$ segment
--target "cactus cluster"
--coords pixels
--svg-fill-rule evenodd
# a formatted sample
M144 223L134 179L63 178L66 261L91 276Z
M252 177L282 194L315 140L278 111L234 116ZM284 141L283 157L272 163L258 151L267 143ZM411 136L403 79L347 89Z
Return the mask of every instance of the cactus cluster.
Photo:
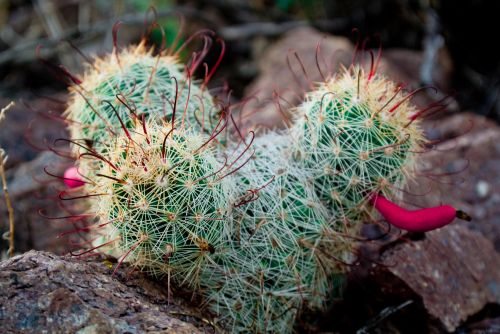
M244 137L238 130L224 142L217 137L232 119L226 109L218 111L212 97L185 74L174 57L165 55L154 56L141 45L96 60L84 76L82 84L74 86L67 112L74 149L80 172L89 181L81 188L89 197L89 212L98 218L94 230L95 249L110 251L144 271L158 276L167 275L202 297L207 307L216 314L225 328L233 332L291 332L296 314L304 307L322 308L333 289L337 287L353 258L354 238L358 235L362 221L371 215L370 197L377 192L394 198L413 169L414 157L424 140L417 121L407 122L416 111L395 85L379 75L355 66L319 84L293 112L296 121L286 130L268 132L255 138L252 132Z

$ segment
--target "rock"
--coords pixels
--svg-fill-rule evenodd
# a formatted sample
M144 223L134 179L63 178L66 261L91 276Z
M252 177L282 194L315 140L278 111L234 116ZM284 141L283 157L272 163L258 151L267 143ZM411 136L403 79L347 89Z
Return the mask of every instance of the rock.
M137 273L127 274L130 269L123 263L115 276L111 275L111 266L103 259L85 260L69 257L61 257L43 252L31 251L22 255L0 263L0 320L2 332L15 333L195 333L211 332L210 328L202 323L203 319L198 310L186 307L181 299L173 298L169 304L166 294L166 287L152 281Z
M396 49L383 50L381 60L378 68L378 72L383 74L392 80L407 85L409 90L415 89L421 86L426 86L431 85L437 89L437 93L431 89L417 94L412 98L412 102L421 108L425 108L429 104L446 96L446 93L450 91L451 87L449 85L453 67L450 57L446 49L441 49L433 66L431 83L423 83L421 78L422 76L421 70L424 63L424 52L420 51L394 48ZM448 102L447 111L458 111L458 104L453 98L449 97L447 101Z
M500 317L495 317L497 318L487 318L483 320L469 325L465 328L464 327L462 333L475 334L490 334L500 332Z
M479 198L483 198L487 197L490 192L490 186L488 182L481 180L479 180L476 185L476 192L479 197Z
M56 102L55 97L54 99L38 98L35 99L31 98L28 104L17 100L15 105L6 113L6 117L0 126L0 146L5 149L9 157L6 168L10 168L20 163L34 159L40 152L47 149L47 145L52 145L54 140L58 138L68 138L64 123L55 119L60 116L64 109L64 103L61 101ZM0 106L2 107L9 103L9 100L0 98Z
M382 258L389 271L401 279L422 298L424 304L429 313L440 320L448 331L453 331L470 316L480 311L488 303L500 303L500 257L489 240L478 233L473 232L460 225L453 225L434 231L427 234L425 239L421 241L405 242L399 243L384 252Z
M383 50L382 55L382 60L379 67L380 72L383 73L395 81L407 83L411 86L416 87L420 83L422 62L424 61L424 56L422 51L394 48L394 49ZM445 49L441 49L437 56L432 73L432 83L439 89L446 92L450 89L449 84L452 73L453 66L450 57Z
M13 168L7 171L7 177L9 189L9 193L11 197L16 198L31 194L45 187L50 182L56 182L57 179L45 173L44 168L49 172L56 175L63 175L66 166L70 165L70 160L65 160L54 153L50 151L44 151L37 155L34 160L22 163L15 168ZM2 195L2 191L0 188L0 196Z

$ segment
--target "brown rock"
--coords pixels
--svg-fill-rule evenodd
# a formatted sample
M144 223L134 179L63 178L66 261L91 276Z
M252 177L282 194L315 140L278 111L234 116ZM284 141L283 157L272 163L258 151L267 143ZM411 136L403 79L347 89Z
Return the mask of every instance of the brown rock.
M490 241L481 235L459 225L454 225L428 233L424 240L398 244L386 251L383 255L383 261L388 266L388 270L401 279L421 297L428 312L435 317L439 318L448 331L453 331L469 316L478 312L488 303L500 303L500 256L494 249Z
M384 74L393 81L403 83L407 86L409 90L415 89L423 85L421 71L424 60L424 53L421 51L402 49L391 49L383 51L380 63L378 68L378 72ZM438 55L433 65L432 76L432 86L438 89L437 95L431 88L418 94L412 98L412 102L421 108L425 108L428 104L445 97L450 88L449 84L452 72L451 58L444 48ZM458 105L454 99L448 98L448 110L458 111Z
M487 318L483 320L476 323L471 324L465 328L464 327L464 332L465 332L469 334L484 334L495 333L500 331L500 317L495 317L497 318Z
M8 170L7 175L10 196L14 198L19 198L37 191L47 186L48 183L57 181L57 179L45 173L44 168L51 173L57 175L63 175L65 170L71 163L50 151L45 151L37 155L35 159L22 163L15 168ZM0 195L2 195L2 191L0 188ZM62 181L60 183L62 186Z
M0 126L0 144L5 150L9 157L6 168L10 168L20 163L34 159L42 150L46 150L48 145L52 145L55 139L68 137L64 124L51 118L59 117L64 109L63 101L59 102L43 98L32 99L32 97L26 105L23 101L16 101L16 104L6 113L6 117ZM10 100L0 98L0 107L6 106Z
M414 87L420 83L421 73L421 69L424 59L422 51L417 51L405 49L389 49L382 52L382 60L379 67L380 71L395 81L407 83ZM452 71L452 62L449 55L444 48L438 54L434 66L432 76L433 84L443 91L450 89L449 82Z
M168 303L165 286L149 280L143 276L135 273L128 275L130 269L123 265L115 276L111 276L111 269L102 258L87 261L70 257L59 257L48 253L32 251L0 263L0 320L2 332L11 333L200 333L211 330L203 325L198 311L186 307L181 300L175 298Z

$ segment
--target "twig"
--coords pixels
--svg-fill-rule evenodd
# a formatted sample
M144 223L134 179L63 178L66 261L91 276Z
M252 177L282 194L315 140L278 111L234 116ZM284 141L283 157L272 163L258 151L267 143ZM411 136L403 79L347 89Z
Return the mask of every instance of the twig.
M444 45L444 37L439 32L441 27L440 26L439 17L431 7L427 8L427 12L426 35L423 42L424 51L423 60L420 69L420 76L421 82L425 85L430 85L434 84L432 75L436 66L438 52Z
M3 236L6 238L8 237L9 242L9 246L8 253L11 258L14 254L14 235L15 231L14 226L14 212L8 190L7 185L5 170L5 165L7 158L4 150L0 148L0 177L2 182L2 186L5 200L8 212L9 227L9 231ZM9 104L0 111L0 123L5 116L6 111L11 108L14 104L14 102L10 102Z
M188 313L177 311L170 311L169 314L172 315L191 317L193 317L209 325L214 329L216 333L225 333L214 321L192 313Z
M270 22L257 22L221 28L218 32L221 37L226 41L247 39L256 36L265 36L269 37L278 36L286 32L295 28L309 26L318 28L327 31L338 31L346 28L349 24L349 20L344 18L337 18L339 19L324 20L320 20L312 22L306 21L289 21L280 23Z
M51 38L59 38L64 30L62 20L57 9L52 1L44 0L36 0L34 3L34 8L43 25L45 28L45 30Z
M413 303L415 301L411 300L409 300L397 306L393 307L387 307L382 310L377 316L369 320L367 324L363 327L356 331L356 334L368 334L370 329L372 329L377 325L383 321L385 319L394 313Z
M0 65L13 61L17 63L32 61L35 57L34 51L37 45L43 44L45 46L42 50L42 56L49 57L53 55L58 51L57 47L61 42L61 40L72 39L82 36L98 35L107 32L112 24L112 22L117 19L113 18L95 22L94 24L89 24L87 29L82 30L77 26L66 29L58 38L42 38L19 43L7 50L0 53ZM160 11L156 14L160 18L179 14L195 18L206 23L210 23L202 14L194 9L181 6L177 6L168 10ZM120 19L123 24L130 25L144 24L144 13L130 14L122 16Z
M50 57L59 51L57 47L61 40L72 39L82 36L93 36L107 32L114 18L99 21L86 25L84 30L81 26L72 27L67 29L57 38L43 38L22 42L5 51L0 52L0 65L10 62L22 63L33 60L35 56L33 52L28 52L35 49L37 45L42 44L45 46L42 50L43 57ZM344 29L350 25L351 20L347 18L340 18L332 20L318 20L313 22L305 21L288 21L280 23L270 22L258 22L232 26L216 29L217 34L227 41L247 39L259 35L271 37L280 35L290 30L298 27L309 26L315 27L325 31L338 31ZM157 16L158 18L179 14L199 20L208 26L214 27L215 23L209 20L199 10L185 6L176 6L166 10L158 11ZM144 13L134 13L120 17L121 23L131 25L144 24Z

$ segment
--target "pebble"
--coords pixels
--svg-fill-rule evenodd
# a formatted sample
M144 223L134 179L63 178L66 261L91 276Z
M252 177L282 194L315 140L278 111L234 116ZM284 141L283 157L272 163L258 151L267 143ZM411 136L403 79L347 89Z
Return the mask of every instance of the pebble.
M479 180L476 185L476 191L477 195L481 198L483 198L487 197L490 191L490 187L489 183L483 180Z

